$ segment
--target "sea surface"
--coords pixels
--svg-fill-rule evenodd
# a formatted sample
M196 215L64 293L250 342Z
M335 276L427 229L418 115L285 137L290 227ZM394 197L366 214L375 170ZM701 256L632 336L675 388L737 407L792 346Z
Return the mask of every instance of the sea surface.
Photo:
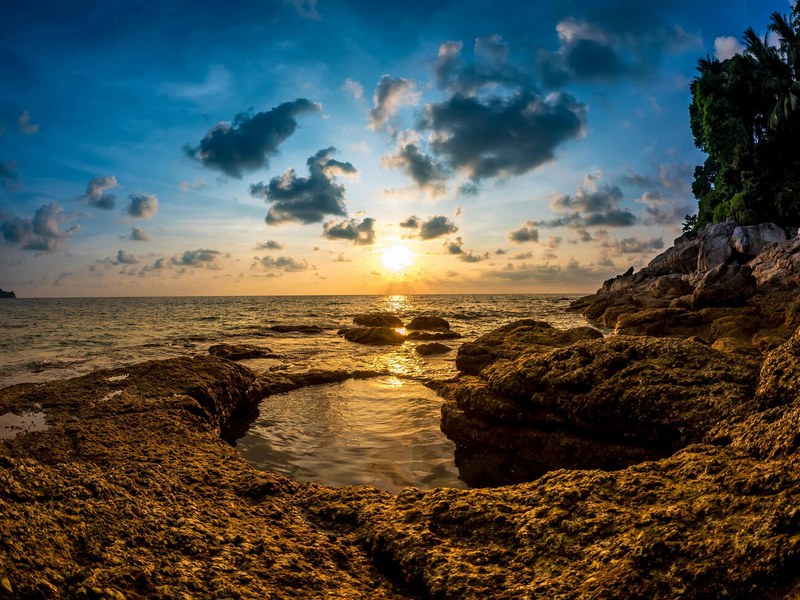
M0 388L19 383L62 379L148 360L207 353L208 347L218 343L246 343L266 347L282 358L245 360L240 362L258 372L303 372L314 369L371 369L387 374L381 377L306 388L263 400L259 417L238 445L246 459L255 467L329 485L371 484L394 492L407 485L425 488L441 486L463 487L453 461L454 445L438 430L440 399L422 384L425 380L455 376L455 353L459 346L505 323L522 318L536 318L564 328L587 324L584 317L566 310L574 295L396 295L392 296L310 296L17 299L0 300ZM354 316L374 312L391 312L407 323L418 314L443 316L463 338L444 342L454 349L452 353L424 358L415 352L416 342L407 342L401 346L367 346L346 342L336 331L353 323ZM312 325L321 328L320 333L279 333L269 329L275 325Z

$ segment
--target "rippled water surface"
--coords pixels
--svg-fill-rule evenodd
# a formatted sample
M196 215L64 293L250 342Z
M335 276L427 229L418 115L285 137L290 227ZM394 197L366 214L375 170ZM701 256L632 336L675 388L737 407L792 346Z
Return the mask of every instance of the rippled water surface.
M255 467L284 473L301 480L337 485L369 483L393 491L409 485L420 487L463 486L453 463L453 445L438 431L440 400L419 381L455 376L454 357L459 346L505 323L522 318L536 318L563 327L587 324L583 317L566 311L572 296L544 295L428 295L416 296L218 297L176 298L23 299L0 300L0 388L17 383L61 379L147 360L206 353L216 343L249 343L269 348L278 358L241 361L257 372L303 372L313 369L370 369L385 373L384 377L307 388L263 400L260 419L238 446ZM407 323L418 314L443 316L463 338L444 342L453 350L443 355L421 357L415 350L417 342L409 341L399 346L366 346L348 342L336 333L341 327L352 325L354 315L389 311ZM312 325L321 329L316 333L280 333L269 330L273 325Z

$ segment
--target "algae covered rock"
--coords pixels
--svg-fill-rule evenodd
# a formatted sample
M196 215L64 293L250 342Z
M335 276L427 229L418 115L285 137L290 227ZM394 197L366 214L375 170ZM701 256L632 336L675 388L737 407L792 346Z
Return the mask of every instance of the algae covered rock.
M444 344L436 342L429 343L422 344L416 345L415 351L422 356L426 356L447 353L453 349Z

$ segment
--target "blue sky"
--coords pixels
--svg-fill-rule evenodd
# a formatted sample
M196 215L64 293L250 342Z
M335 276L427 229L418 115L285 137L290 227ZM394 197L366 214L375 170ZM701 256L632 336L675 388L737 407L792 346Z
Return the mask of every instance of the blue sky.
M693 145L688 123L689 86L699 57L736 53L739 36L748 25L763 33L771 12L791 9L787 0L717 2L568 1L558 2L375 2L320 0L241 2L33 2L0 6L0 286L24 296L527 292L594 291L607 276L645 264L679 235L682 218L696 206L690 190L693 169L703 158ZM397 265L384 257L399 248L414 262Z

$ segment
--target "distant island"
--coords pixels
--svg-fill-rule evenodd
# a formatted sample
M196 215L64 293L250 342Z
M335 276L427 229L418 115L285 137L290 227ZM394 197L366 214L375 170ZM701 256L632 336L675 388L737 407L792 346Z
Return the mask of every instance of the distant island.
M1 289L0 290L0 298L16 298L14 291L5 291Z

